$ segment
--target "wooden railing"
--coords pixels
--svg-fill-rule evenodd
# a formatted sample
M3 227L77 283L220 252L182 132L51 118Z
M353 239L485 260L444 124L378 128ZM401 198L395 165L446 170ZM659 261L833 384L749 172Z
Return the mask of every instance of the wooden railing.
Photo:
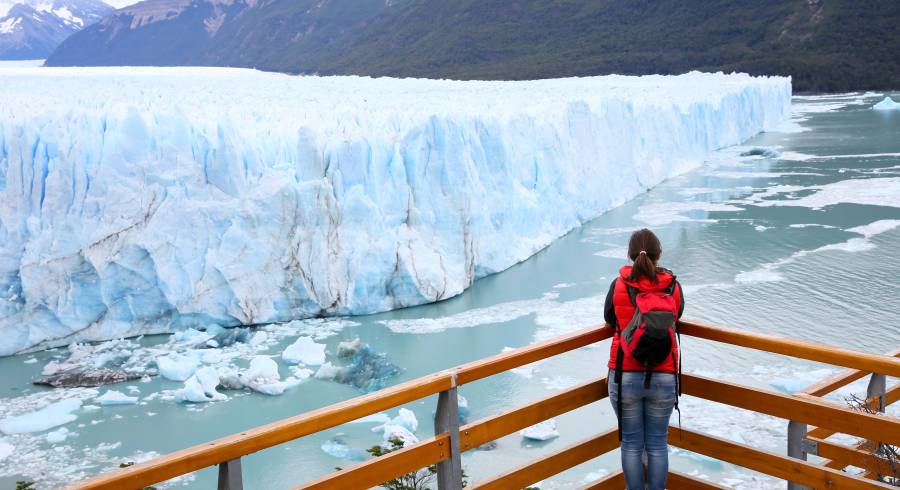
M220 490L241 489L241 457L438 393L434 437L295 487L299 489L327 489L367 488L435 463L439 490L462 488L460 454L534 424L608 397L605 375L519 407L461 426L459 422L456 387L610 338L612 329L601 325L412 380L367 395L265 425L70 485L70 489L137 489L218 464ZM819 397L874 372L875 397L870 390L870 402L881 408L900 397L898 386L877 392L886 376L900 377L900 360L894 355L870 354L842 348L690 322L680 322L680 330L684 335L851 368L845 373L791 395L688 374L683 375L684 394L790 420L789 455L764 450L686 429L670 428L671 445L789 481L793 488L894 488L875 480L879 470L861 466L867 472L858 476L840 470L845 467L882 461L877 453L880 444L900 445L900 419L852 409L846 405L823 400ZM480 489L522 488L618 448L616 428L609 429L471 486ZM715 489L724 487L672 471L669 480L669 489ZM620 470L585 487L590 489L623 488L625 483ZM842 446L824 440L834 433L851 434L869 442L855 447ZM829 459L820 465L805 460L808 453Z

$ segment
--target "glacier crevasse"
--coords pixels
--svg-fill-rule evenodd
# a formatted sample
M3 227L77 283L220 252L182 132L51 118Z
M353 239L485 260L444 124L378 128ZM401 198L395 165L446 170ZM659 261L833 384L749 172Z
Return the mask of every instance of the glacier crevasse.
M350 77L304 77L222 68L0 68L0 356L36 347L216 325L231 326L285 321L302 317L369 313L441 300L460 293L476 279L522 261L568 231L670 177L697 166L712 150L738 143L790 116L790 78L691 73L679 76L614 76L516 82L482 82Z

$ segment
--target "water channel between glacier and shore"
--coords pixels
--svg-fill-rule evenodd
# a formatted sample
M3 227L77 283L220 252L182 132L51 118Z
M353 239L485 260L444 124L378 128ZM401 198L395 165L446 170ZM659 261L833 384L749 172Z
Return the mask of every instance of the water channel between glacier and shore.
M259 352L240 342L217 353L245 366L255 354L279 356L299 335L307 334L326 345L327 361L337 363L338 343L359 339L401 370L382 382L391 384L601 322L604 296L617 268L623 264L629 231L646 225L659 233L664 245L663 264L675 271L685 288L687 318L875 352L885 352L900 345L896 309L900 256L900 111L871 111L884 94L857 94L793 97L793 119L778 130L759 134L743 144L718 151L702 167L670 180L572 231L531 258L503 272L483 278L457 297L438 303L365 316L306 321L260 328L268 333ZM23 478L54 485L133 461L178 449L359 395L358 388L311 376L277 396L222 390L229 400L202 404L179 403L171 394L184 385L157 377L95 389L52 389L30 385L49 362L67 358L68 350L60 348L0 359L0 420L71 396L85 400L60 442L48 442L47 432L0 436L0 486L7 488ZM363 458L365 448L382 441L373 424L355 422L243 458L246 488L285 488ZM462 387L471 420L487 416L605 373L609 341ZM837 368L686 338L684 345L686 371L788 392L835 372ZM495 446L465 453L462 464L473 481L547 453L615 423L607 401L557 417L559 437L540 443L515 434L500 439ZM682 402L682 425L769 450L784 451L786 421L685 397ZM782 487L765 476L672 448L672 467L741 489ZM611 453L545 481L542 488L571 488L618 468L618 453ZM111 344L109 352L145 350L150 357L174 346L173 337L156 335ZM417 437L430 437L435 397L406 406L417 416ZM211 488L216 470L208 469L173 483L174 487ZM137 404L101 406L91 399L112 389L138 398ZM858 382L834 399L865 388ZM281 364L282 376L299 372ZM90 363L104 354L97 351L86 358Z

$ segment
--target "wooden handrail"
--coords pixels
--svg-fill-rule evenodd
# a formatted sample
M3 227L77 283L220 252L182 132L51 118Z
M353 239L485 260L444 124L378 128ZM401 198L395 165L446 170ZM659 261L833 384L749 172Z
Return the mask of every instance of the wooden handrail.
M866 376L872 373L855 369L847 369L832 376L804 388L800 393L821 397L831 393L836 390ZM890 357L900 357L900 348L884 354Z
M694 490L698 489L711 490L727 490L727 487L682 473L670 470L667 482L667 490Z
M447 372L441 372L406 382L369 394L255 428L233 435L178 451L138 464L111 472L65 487L82 490L94 489L115 490L126 488L140 488L243 456L329 428L446 390L452 385L452 375Z
M745 445L728 440L688 430L671 427L669 439L670 444L681 448L786 480L816 488L849 489L896 488L886 484L872 481L840 471Z
M464 425L460 429L460 447L462 451L472 450L481 445L543 421L600 400L607 396L607 388L606 377L586 382L561 392L550 395L514 409ZM368 482L367 487L377 484L400 475L438 462L433 452L429 453L423 450L418 452L417 466L409 470L388 476L376 481L371 480L374 467L378 461L389 461L401 455L400 451L394 452L323 477L312 482L294 487L295 490L334 488L362 488L362 484L350 485L351 482ZM425 443L421 442L403 449L412 449ZM384 463L394 467L393 463Z
M72 489L105 489L140 488L203 468L230 461L255 452L407 403L515 368L604 340L612 336L612 328L605 325L586 329L409 381L369 394L169 454L155 459L71 485ZM900 442L900 426L897 420L865 414L811 397L785 395L685 374L685 392L718 402L802 422L826 425L832 430L895 444ZM843 366L866 372L876 372L900 377L900 359L739 330L721 328L693 322L681 322L681 332L696 337ZM605 378L599 378L525 405L462 427L459 439L461 451L467 450L543 420L607 397ZM449 448L446 442L449 434L444 433L422 442L338 473L323 477L298 488L331 488L337 486L373 485L407 472L446 459ZM615 430L555 452L539 464L527 465L482 483L484 488L521 482L543 474L551 475L609 446L616 447ZM807 474L830 477L829 468L803 463L812 467ZM698 434L693 440L700 447L712 440ZM790 463L797 460L776 455ZM844 373L844 380L857 375ZM897 398L892 389L887 398ZM675 476L676 485L685 481Z
M350 469L336 472L294 488L296 490L320 490L370 488L389 480L449 458L449 436L445 433L438 436L398 450L390 453L383 457L370 459Z
M682 334L706 339L809 360L897 377L900 377L900 359L878 354L870 354L850 349L825 345L767 334L709 325L697 322L683 321L678 324Z
M472 489L481 490L501 490L515 488L523 488L577 465L613 450L618 447L618 434L616 429L611 429L601 434L570 445L524 465L520 466L474 485Z
M505 371L551 357L556 355L611 338L614 330L606 324L577 331L552 339L461 365L453 370L457 373L457 381L459 385L470 383Z
M853 410L848 407L812 397L788 395L694 375L684 374L682 380L684 393L720 403L803 423L819 423L839 432L892 444L900 445L900 419L879 416Z
M824 439L833 435L841 431L826 427L809 427L807 435L811 437L815 437ZM887 390L885 394L885 404L890 405L900 400L900 383L897 383ZM876 405L876 400L872 399L867 400L867 404L870 408L874 408Z
M619 469L599 479L582 486L578 490L622 490L626 484L623 471Z

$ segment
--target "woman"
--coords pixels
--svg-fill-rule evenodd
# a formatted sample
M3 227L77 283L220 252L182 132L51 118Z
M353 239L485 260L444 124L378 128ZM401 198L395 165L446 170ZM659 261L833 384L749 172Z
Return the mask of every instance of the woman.
M661 243L654 233L646 228L633 233L630 239L628 255L634 264L622 267L617 278L611 284L605 303L605 321L616 329L611 348L608 379L610 399L619 420L622 465L628 490L664 490L668 472L667 440L669 420L677 399L677 377L680 361L674 327L675 321L682 315L684 304L681 288L672 272L657 265L662 254ZM658 339L666 344L656 350L667 349L661 361L649 361L636 354L638 350L627 339L639 342L639 335L634 334L634 326L642 321L642 332L649 332L651 328L665 329ZM647 479L646 484L642 459L645 449L647 454ZM648 304L656 305L661 310L668 308L672 311L648 311ZM657 318L665 318L662 323L649 318L658 312ZM632 321L638 308L644 316ZM622 377L616 377L618 368ZM666 326L655 327L652 323Z

